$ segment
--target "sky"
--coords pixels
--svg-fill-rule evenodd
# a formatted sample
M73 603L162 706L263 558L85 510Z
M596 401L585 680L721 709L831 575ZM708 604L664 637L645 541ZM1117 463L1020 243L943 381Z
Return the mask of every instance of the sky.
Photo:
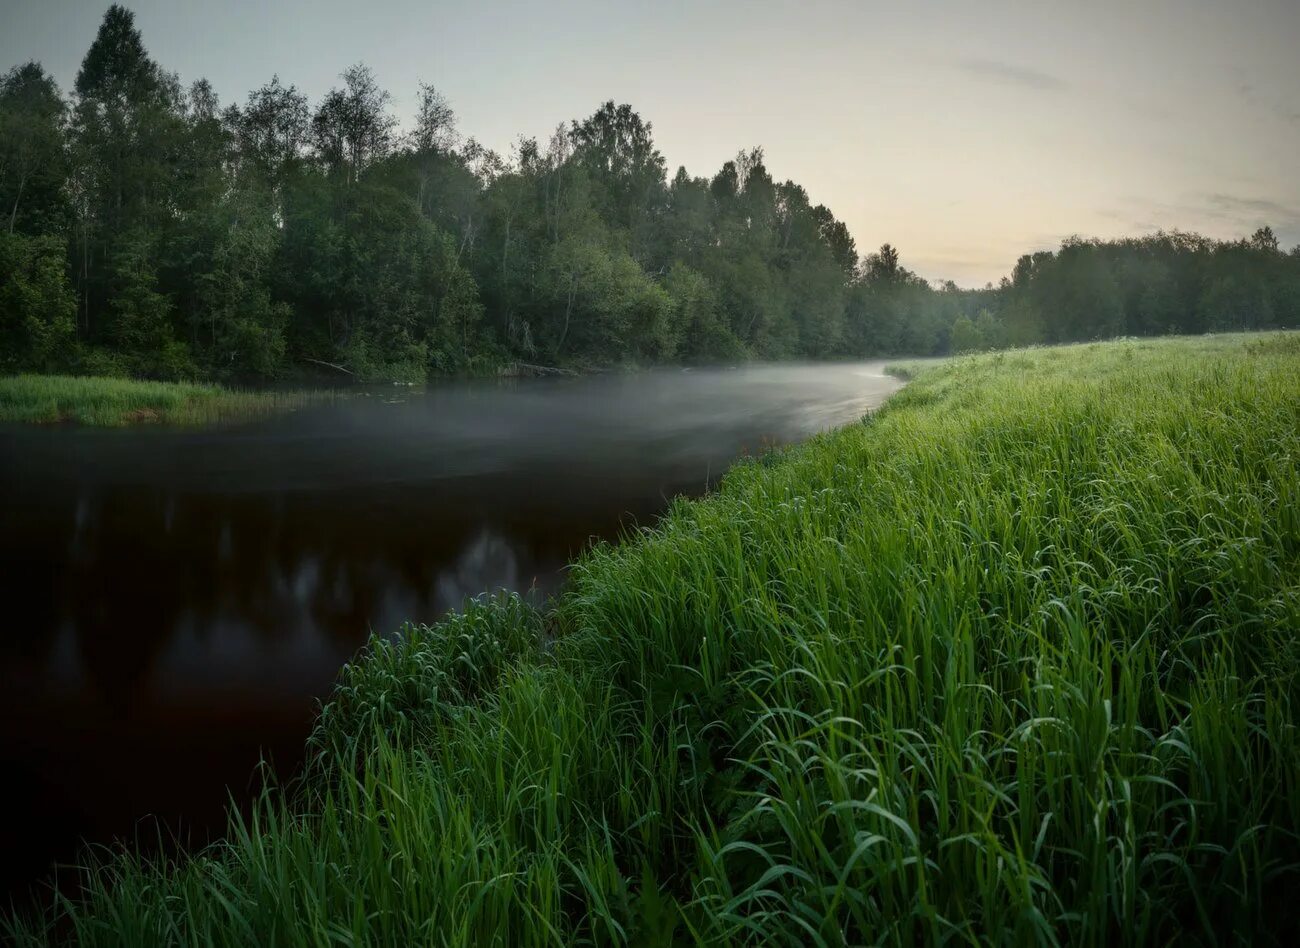
M927 2L700 0L445 3L440 0L127 0L152 56L184 81L208 77L224 103L240 101L275 74L317 100L357 61L371 65L403 119L411 114L418 82L433 83L453 104L461 133L505 153L520 134L545 140L560 121L585 117L607 98L630 103L649 122L670 168L710 177L742 148L761 145L772 176L796 181L848 225L862 254L890 241L908 267L928 278L977 287L1009 273L1020 253L1054 248L1068 235L1110 238L1177 228L1233 239L1269 223L1287 248L1300 243L1300 0L1146 0ZM0 0L0 70L36 58L69 90L108 0Z

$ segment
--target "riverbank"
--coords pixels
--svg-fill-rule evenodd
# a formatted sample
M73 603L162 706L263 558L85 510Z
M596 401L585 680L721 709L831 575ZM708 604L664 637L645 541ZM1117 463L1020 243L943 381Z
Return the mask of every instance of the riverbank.
M86 872L84 900L60 901L44 919L8 923L17 942L286 944L330 941L470 944L931 942L947 938L1053 942L1286 941L1298 924L1291 893L1300 881L1300 753L1295 704L1300 694L1300 336L1275 335L1194 340L1147 340L990 354L918 368L913 382L866 421L734 468L708 499L677 502L656 527L586 554L553 612L543 616L514 597L483 600L435 627L410 627L347 665L316 726L307 773L288 791L269 790L223 842L179 864L153 865L127 855Z
M0 422L51 424L67 423L94 426L116 427L135 424L166 424L191 425L249 418L291 410L321 397L318 393L307 391L279 392L236 391L219 385L148 381L108 377L49 375L0 376Z

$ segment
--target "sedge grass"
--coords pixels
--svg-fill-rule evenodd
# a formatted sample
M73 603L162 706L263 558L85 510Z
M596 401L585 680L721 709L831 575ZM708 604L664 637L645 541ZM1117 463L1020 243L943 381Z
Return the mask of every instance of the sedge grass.
M911 385L864 422L732 470L709 499L676 503L657 526L587 553L552 615L544 618L513 597L478 600L444 623L375 643L346 669L313 734L311 764L293 788L268 791L222 842L188 858L150 862L129 853L89 860L80 894L60 896L43 915L10 915L5 932L16 943L157 944L716 945L1293 943L1300 923L1300 735L1300 336L1277 335L1112 343L966 357L919 368Z
M51 424L64 423L110 427L153 423L192 425L244 419L291 410L321 396L314 392L258 392L233 390L218 385L148 381L106 377L43 375L0 376L0 422Z

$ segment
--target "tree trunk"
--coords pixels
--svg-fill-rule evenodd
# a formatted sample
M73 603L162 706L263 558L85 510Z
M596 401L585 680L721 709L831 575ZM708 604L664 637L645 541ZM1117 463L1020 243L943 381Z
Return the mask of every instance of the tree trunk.
M510 240L510 235L512 220L512 215L506 218L505 232L503 244L503 255L501 273L501 286L504 290L507 269Z
M567 336L567 332L570 324L570 319L576 295L576 276L571 276L570 288L566 307L565 316L562 332L555 349L555 355L558 357Z
M25 183L28 176L26 171L19 180L19 185L18 189L11 212L8 228L9 235L12 235L15 229L16 217L22 195L25 188Z
M89 240L89 222L83 222L83 243L82 274L85 328L87 339L91 333L89 299L89 280L88 276L89 270L89 252L88 248Z

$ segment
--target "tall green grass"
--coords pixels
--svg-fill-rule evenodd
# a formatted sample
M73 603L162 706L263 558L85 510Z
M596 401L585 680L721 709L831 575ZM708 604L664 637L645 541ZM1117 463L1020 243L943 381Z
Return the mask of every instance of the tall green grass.
M0 376L0 422L53 423L67 422L95 426L120 426L143 423L161 423L189 425L241 419L295 409L321 395L308 392L253 392L232 390L216 385L142 381L118 378L46 375Z
M512 596L480 600L446 622L374 643L345 670L311 740L311 764L293 788L268 791L222 842L188 859L100 858L45 915L10 917L6 934L17 942L285 945L410 944L436 945L1007 943L1290 943L1300 930L1300 734L1300 336L1111 343L970 357L918 369L912 384L864 422L731 471L715 496L676 503L658 526L585 555L555 611L543 617Z

